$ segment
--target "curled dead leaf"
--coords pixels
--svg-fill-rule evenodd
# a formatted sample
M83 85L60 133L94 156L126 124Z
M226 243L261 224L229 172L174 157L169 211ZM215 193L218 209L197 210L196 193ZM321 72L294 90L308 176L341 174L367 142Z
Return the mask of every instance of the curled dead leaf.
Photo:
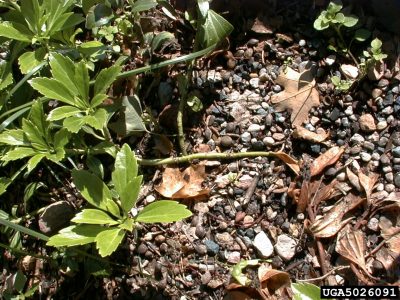
M319 174L328 166L335 164L339 159L343 153L345 148L336 146L331 148L317 158L313 161L310 168L310 172L311 176L315 176Z
M360 170L359 174L358 172L358 177L361 185L363 188L366 194L367 199L368 203L370 201L370 197L377 181L379 177L379 175L375 173L371 173L367 175L365 174Z
M355 187L357 191L361 192L362 190L359 179L359 177L355 174L347 167L346 168L346 172L347 178L348 178L352 186Z
M275 82L284 87L283 91L271 97L271 102L277 112L288 111L291 115L292 127L301 126L303 122L307 120L310 109L319 105L320 104L318 91L315 88L315 81L311 74L311 70L307 70L302 73L295 71L288 67L283 69Z
M295 130L294 130L292 134L293 138L307 140L312 142L321 143L325 141L329 136L329 132L328 134L323 128L319 128L314 132L308 130L303 127L299 126L297 126Z
M274 152L273 155L277 157L284 162L294 171L296 175L299 175L300 171L300 167L298 161L293 158L289 155L283 152L279 151L278 152Z
M162 176L162 181L160 185L155 188L158 193L165 197L172 199L201 199L207 197L209 193L209 189L202 188L202 185L206 177L204 165L191 165L182 172L177 168L166 168Z

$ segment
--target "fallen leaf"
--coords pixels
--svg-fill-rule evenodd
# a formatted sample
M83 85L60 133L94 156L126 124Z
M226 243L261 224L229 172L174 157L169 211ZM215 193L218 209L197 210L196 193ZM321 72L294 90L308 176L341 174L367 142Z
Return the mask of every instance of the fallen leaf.
M300 194L298 199L296 211L298 213L303 213L306 209L309 203L310 199L310 192L309 181L305 180L303 180L302 185L300 190Z
M381 262L384 267L389 274L391 270L394 274L393 269L397 269L397 266L398 262L396 262L398 258L398 252L394 253L387 248L386 247L382 247L376 254L376 259Z
M201 186L206 177L204 165L191 165L182 172L177 168L166 168L163 174L161 184L155 188L158 193L165 197L172 199L182 199L193 198L197 199L206 197L209 193L209 189L205 189Z
M317 207L320 203L341 195L341 191L337 189L338 183L339 182L335 179L328 184L329 185L324 185L320 188L316 194L312 203L311 204L315 207Z
M365 174L360 170L358 174L358 177L361 185L365 191L368 203L369 201L370 203L370 197L377 181L379 177L379 175L375 173L370 173L367 175Z
M274 269L268 264L263 264L259 267L258 271L258 275L261 285L262 289L267 289L270 295L272 295L278 290L285 287L290 285L291 281L290 282L290 277L288 273Z
M318 216L315 221L310 227L310 229L315 237L322 238L326 238L331 237L337 234L341 228L348 224L352 217L342 220L345 214L349 211L353 209L364 201L362 198L358 197L353 194L347 194L343 199L339 201L329 210L322 215Z
M312 162L310 169L311 176L314 176L319 174L328 166L332 165L337 162L343 153L345 148L336 146L331 148L324 153L322 154Z
M174 147L172 142L169 140L167 136L163 135L153 135L155 146L152 148L161 154L162 155L170 155L173 150Z
M319 94L315 87L315 81L312 77L310 70L307 70L302 73L299 73L288 67L282 70L275 83L276 83L284 87L283 91L271 97L271 102L277 112L288 110L291 114L291 121L293 127L299 126L308 119L308 113L311 108L319 105Z
M357 191L361 192L362 190L359 179L359 177L355 174L347 167L346 168L346 174L350 182L357 190Z
M284 152L278 151L279 152L274 152L273 155L277 157L284 162L294 171L296 175L299 175L300 171L299 162Z
M303 127L299 126L297 126L295 130L294 130L292 134L293 138L300 139L302 139L317 143L321 143L325 141L329 136L329 132L328 134L323 128L319 128L314 132L308 130Z
M273 33L273 30L269 27L266 26L262 21L257 18L256 18L251 28L252 31L259 34L269 34Z

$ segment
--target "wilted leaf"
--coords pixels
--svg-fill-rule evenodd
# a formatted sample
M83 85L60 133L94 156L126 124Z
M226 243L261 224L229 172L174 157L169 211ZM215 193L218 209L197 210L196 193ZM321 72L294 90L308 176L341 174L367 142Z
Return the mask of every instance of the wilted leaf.
M314 197L313 196L314 200L312 204L316 208L320 203L328 200L333 198L334 197L341 195L341 193L337 188L338 181L336 179L332 181L327 185L320 188L319 189Z
M313 132L308 130L303 127L299 126L297 126L295 130L294 130L292 134L293 138L295 138L307 140L312 142L321 143L325 141L329 136L329 134L325 132L326 131L322 128L318 128L316 132Z
M396 227L385 228L381 228L381 235L384 239L389 248L392 252L396 254L400 253L400 227L396 226Z
M328 166L332 165L337 162L343 153L345 148L341 148L336 146L331 148L324 153L322 154L312 162L310 169L311 176L314 176L319 174Z
M243 272L244 269L248 266L254 266L258 264L259 262L258 258L253 260L242 260L233 267L231 273L233 277L234 278L235 278L237 282L244 286L248 285L251 281Z
M166 168L163 174L162 178L162 182L159 186L155 188L158 193L165 197L173 199L196 198L203 198L209 194L209 190L202 187L202 184L206 178L205 169L205 165L191 165L186 169L182 172L177 168Z
M288 273L281 271L270 268L272 267L268 264L263 264L259 267L258 271L258 275L261 285L262 289L267 290L268 294L272 295L278 290L289 285L290 285L290 278Z
M295 173L297 175L299 175L300 171L299 163L293 158L284 152L278 151L279 152L274 152L273 155L277 157L287 164Z
M366 249L366 245L365 236L363 232L359 230L355 231L349 226L338 235L335 250L337 252L341 255L355 264L359 267L368 275L370 275L366 267L365 256Z
M358 174L359 181L361 185L365 191L366 195L368 201L370 201L370 197L377 181L379 177L379 175L375 173L371 173L367 175L365 175L361 170Z
M359 177L355 174L347 167L346 170L346 174L350 182L357 190L357 191L361 192L362 191L359 179Z
M283 69L275 82L276 83L283 86L284 90L276 95L271 96L271 101L277 112L288 110L291 115L292 127L301 126L303 122L308 119L308 113L311 108L319 105L319 94L315 87L315 81L312 77L310 70L307 70L302 73L299 73L288 67L289 68Z

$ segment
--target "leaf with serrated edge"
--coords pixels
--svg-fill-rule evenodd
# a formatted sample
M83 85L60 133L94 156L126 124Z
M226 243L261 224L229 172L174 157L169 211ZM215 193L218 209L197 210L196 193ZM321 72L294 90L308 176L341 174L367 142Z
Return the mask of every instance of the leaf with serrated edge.
M48 246L60 247L65 246L73 246L82 245L94 242L97 235L108 228L97 225L92 225L80 224L78 225L73 225L63 229L59 231L59 233L51 237L46 244Z
M120 196L124 193L125 188L129 182L136 177L138 172L138 168L137 161L133 153L128 144L124 144L121 149L117 154L114 165L114 170L112 173L112 180L114 184L116 190Z
M92 205L96 207L107 211L107 201L113 199L110 191L103 181L96 176L85 170L73 170L72 173L73 181L77 188L85 199L87 201Z
M139 213L136 218L136 222L151 223L162 223L178 221L188 217L193 214L187 209L185 205L180 204L175 201L163 200L159 200L148 205L141 211Z
M26 52L19 57L18 59L18 63L20 67L21 73L26 74L36 67L42 63L45 58L45 56L47 52L45 48L44 47L40 47L34 51L30 51Z
M105 94L96 94L92 99L90 104L92 108L94 108L100 105L105 101L103 100L106 100L108 96Z
M7 144L7 145L20 146L29 145L29 141L27 140L23 130L19 129L14 129L16 130L8 130L0 134L0 143Z
M100 72L96 78L94 86L94 93L95 95L105 93L106 91L115 80L118 75L121 71L121 67L119 66L113 66L106 69L104 69Z
M39 163L46 155L44 154L37 154L33 156L29 159L27 166L27 170L29 174Z
M99 250L99 254L103 257L107 256L113 253L119 245L124 237L125 236L125 232L123 229L119 228L108 228L97 235L95 239L96 244L96 248Z
M47 118L50 121L55 121L59 120L72 116L77 115L77 114L82 112L82 110L76 107L72 106L63 106L54 109L50 112Z
M30 81L32 87L46 97L60 101L68 104L74 106L76 105L74 97L64 85L58 81L54 79L46 78L35 78Z
M73 133L77 133L82 127L84 124L85 126L85 119L82 117L71 116L63 120L63 126L68 130Z
M11 161L20 159L31 156L35 155L37 153L34 149L26 147L18 147L8 152L3 156L2 156L1 160L6 161Z
M73 61L69 58L58 53L54 53L50 61L51 71L54 78L65 85L73 95L78 95L78 91L76 86L73 80L74 76L75 69Z
M89 102L88 95L89 97L89 79L90 81L88 70L84 61L79 62L81 63L75 64L75 74L74 76L75 84L78 90L78 92L81 97L81 98L87 106L88 107L90 107Z
M95 209L83 209L80 213L76 214L74 218L71 221L75 223L96 224L103 224L114 225L118 224L118 221L116 221L110 217L107 213L101 210Z

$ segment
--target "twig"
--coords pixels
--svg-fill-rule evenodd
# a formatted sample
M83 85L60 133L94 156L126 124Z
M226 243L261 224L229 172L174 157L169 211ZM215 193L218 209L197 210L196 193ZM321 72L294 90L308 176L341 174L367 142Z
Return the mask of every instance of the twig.
M252 181L245 194L241 202L242 205L246 205L250 200L257 186L257 184L259 180L259 176L257 174L252 180Z
M295 281L300 282L305 282L318 281L323 280L333 273L336 273L334 272L339 271L344 269L348 269L351 267L349 266L338 266L340 267L336 267L329 271L325 274L322 276L314 278L300 280L298 279Z

